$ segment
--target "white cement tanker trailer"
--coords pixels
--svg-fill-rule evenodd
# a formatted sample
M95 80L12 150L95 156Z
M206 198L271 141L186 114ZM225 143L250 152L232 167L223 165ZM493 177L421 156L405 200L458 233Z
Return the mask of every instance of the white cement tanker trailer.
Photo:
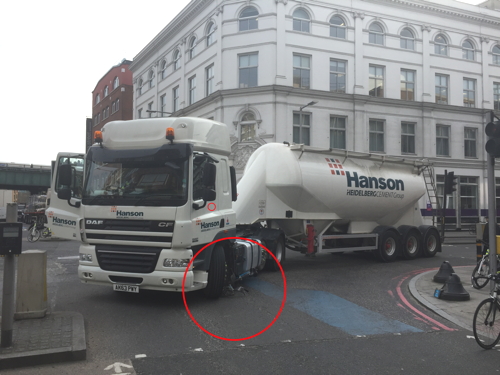
M250 227L265 222L268 228L279 228L285 232L287 248L311 255L317 252L339 252L365 250L376 250L383 261L394 261L399 254L408 260L420 256L434 256L441 248L439 232L435 227L424 225L417 202L426 192L422 169L430 166L421 160L408 160L382 155L318 149L301 145L275 144L260 146L249 159L242 178L238 184L238 199L233 205L236 212L236 221L240 229L246 225Z

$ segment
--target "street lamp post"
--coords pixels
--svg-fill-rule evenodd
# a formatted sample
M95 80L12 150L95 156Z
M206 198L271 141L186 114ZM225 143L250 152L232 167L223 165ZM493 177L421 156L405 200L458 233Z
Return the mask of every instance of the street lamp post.
M303 117L302 110L307 107L310 106L314 105L318 103L317 101L312 101L307 104L299 108L299 144L302 144L303 142L302 137Z

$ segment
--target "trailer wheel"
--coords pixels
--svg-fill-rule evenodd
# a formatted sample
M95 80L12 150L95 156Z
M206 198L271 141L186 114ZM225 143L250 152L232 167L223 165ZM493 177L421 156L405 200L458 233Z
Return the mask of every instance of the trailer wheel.
M219 298L222 294L224 285L225 277L225 268L226 264L225 259L224 249L221 244L216 244L213 250L211 258L210 267L208 274L208 281L207 286L204 290L204 293L207 298L215 299Z
M392 262L396 260L399 250L400 239L398 233L392 229L388 229L383 232L379 238L379 242L378 246L379 254L380 259L384 262Z
M439 233L436 228L430 227L424 232L423 243L423 255L426 257L431 257L435 256L437 252L441 251L441 244L440 237Z
M420 231L415 227L411 227L403 234L402 245L402 254L405 259L410 260L416 259L420 254L422 246L422 237Z
M276 245L275 249L273 253L278 261L282 266L285 261L286 251L285 245L283 237L279 237L276 241ZM277 272L280 269L276 261L270 256L269 255L266 261L264 269L267 271Z

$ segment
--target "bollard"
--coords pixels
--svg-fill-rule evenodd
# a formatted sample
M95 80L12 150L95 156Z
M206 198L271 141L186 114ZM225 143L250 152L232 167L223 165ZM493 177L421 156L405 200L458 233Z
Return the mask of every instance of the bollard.
M46 279L47 259L46 251L38 250L30 250L24 252L19 256L17 270L16 307L16 311L13 318L17 320L36 318L42 318L46 315L47 309L47 283Z

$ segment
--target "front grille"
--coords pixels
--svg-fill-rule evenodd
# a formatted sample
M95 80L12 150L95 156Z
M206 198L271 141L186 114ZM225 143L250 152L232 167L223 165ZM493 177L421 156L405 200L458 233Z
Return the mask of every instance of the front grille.
M161 252L161 248L157 248L134 246L106 245L96 245L96 250L97 258L100 268L106 271L137 273L152 273L156 266L159 256Z
M109 278L112 282L127 284L135 284L139 285L143 282L143 278L134 277L130 277L118 276L110 275Z
M85 229L91 229L111 231L129 231L173 233L174 225L174 221L148 220L110 219L99 219L85 218Z
M133 241L154 242L171 242L171 237L144 236L127 235L105 234L87 233L86 235L87 239L115 240L116 241Z

